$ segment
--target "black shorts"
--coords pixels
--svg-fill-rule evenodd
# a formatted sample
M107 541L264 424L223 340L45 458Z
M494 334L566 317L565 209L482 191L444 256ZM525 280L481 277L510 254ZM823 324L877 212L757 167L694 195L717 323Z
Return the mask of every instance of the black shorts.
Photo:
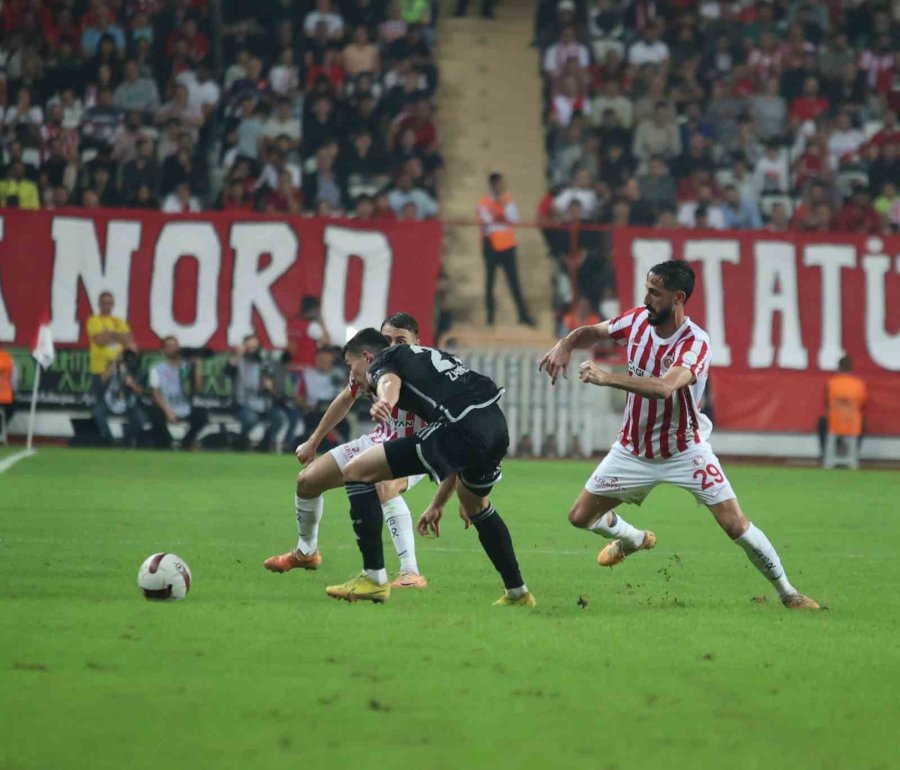
M473 411L459 422L439 421L428 425L413 436L393 440L384 444L386 458L395 479L427 473L436 483L457 472L464 485L475 494L486 497L501 477L501 463L507 452L509 440L506 418L497 404Z

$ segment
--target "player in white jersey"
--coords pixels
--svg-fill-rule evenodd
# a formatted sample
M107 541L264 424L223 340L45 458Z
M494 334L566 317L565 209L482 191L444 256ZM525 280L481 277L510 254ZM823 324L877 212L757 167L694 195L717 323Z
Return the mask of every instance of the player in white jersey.
M305 466L297 478L295 504L298 533L297 547L288 553L271 557L264 562L265 569L280 573L299 568L317 570L322 562L317 540L319 524L323 514L323 495L327 490L345 486L341 470L355 457L371 447L393 439L412 435L425 426L425 422L410 412L394 408L390 420L379 424L368 434L340 446L317 458L316 453L321 442L346 416L356 399L360 396L359 387L351 381L329 406L311 437L296 449L297 458ZM421 480L423 475L381 482L377 487L386 524L401 562L398 575L391 585L397 588L424 588L428 585L417 564L413 525L409 508L401 495ZM381 330L391 346L418 344L418 322L407 313L395 313L383 322Z
M581 382L619 389L628 392L623 425L610 451L594 472L568 515L573 525L614 540L597 554L600 566L614 566L636 551L653 549L657 541L653 532L636 529L613 510L621 502L641 504L654 487L665 482L688 490L709 509L723 530L745 551L753 564L770 580L787 608L818 609L818 603L798 592L788 580L779 557L766 535L745 517L732 488L708 442L713 425L699 410L710 361L709 336L684 313L694 287L694 273L684 261L667 261L654 266L647 275L645 306L632 309L610 321L574 330L541 358L540 365L555 383L560 374L567 376L572 350L591 347L609 337L627 346L628 375L606 372L591 360L578 367Z

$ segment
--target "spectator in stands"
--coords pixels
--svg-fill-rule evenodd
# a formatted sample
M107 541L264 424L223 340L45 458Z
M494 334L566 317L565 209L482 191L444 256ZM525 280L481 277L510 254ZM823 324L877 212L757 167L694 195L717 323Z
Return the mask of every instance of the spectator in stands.
M590 64L590 56L587 48L577 41L576 30L575 26L568 26L563 29L558 42L548 48L544 57L543 69L545 73L551 77L557 77L562 73L566 63L570 60L575 60L580 68L587 68Z
M599 200L590 175L586 169L578 169L575 173L571 185L565 188L554 200L554 207L558 212L568 212L572 202L577 201L579 205L579 214L582 219L592 219L599 211Z
M132 59L125 63L124 72L124 79L115 89L113 102L115 107L125 112L134 111L144 114L154 114L160 107L159 93L155 81L151 78L141 76L137 61Z
M502 175L495 172L488 177L489 192L478 203L478 216L482 226L482 249L486 272L486 286L485 290L487 322L491 326L495 324L496 308L494 293L494 284L497 267L504 271L517 310L519 323L531 326L536 325L528 311L518 278L516 238L513 226L520 221L518 208L506 189L506 182Z
M315 157L316 169L313 173L305 175L303 179L303 196L304 204L308 210L314 210L320 202L327 202L332 209L339 210L343 208L343 203L346 197L343 180L341 180L334 166L336 154L336 148L332 143L318 148Z
M155 157L153 140L144 136L136 141L136 157L132 160L126 162L122 170L120 188L123 199L127 205L131 205L137 197L138 190L143 186L147 187L150 192L155 191L159 184L159 168Z
M763 154L755 165L752 178L754 190L757 196L766 195L784 195L788 193L789 187L789 175L787 153L782 151L777 143L769 141Z
M770 212L769 221L765 229L771 232L777 232L784 233L789 231L790 227L790 220L785 203L779 201L773 204Z
M188 104L191 109L199 109L202 115L204 123L208 123L211 115L217 107L221 99L221 87L212 79L209 65L206 60L201 60L196 64L196 68L182 71L175 80L188 89Z
M173 192L167 195L163 201L161 209L164 213L192 213L201 211L201 207L198 199L192 194L190 186L188 182L184 181L177 184Z
M265 424L266 428L264 435L258 447L261 451L271 451L274 447L277 436L285 422L285 415L274 405L272 397L275 385L269 370L263 363L259 338L254 333L244 337L242 344L234 349L225 370L232 379L232 391L234 399L236 415L241 425L240 449L250 448L250 433L259 424Z
M809 186L808 191L804 199L794 211L791 221L791 230L813 232L811 231L826 232L830 229L832 215L831 207L827 200L824 186L819 183L814 183Z
M595 125L599 126L607 110L611 110L618 118L618 124L627 131L632 125L634 107L632 101L621 93L620 84L617 80L608 80L603 85L601 95L595 97L592 102L591 113ZM598 0L598 4L611 2L609 0Z
M879 192L887 182L900 179L900 144L889 142L879 146L871 145L869 152L877 155L869 165L868 174L870 189L874 192Z
M99 313L90 316L84 326L89 345L89 370L91 377L91 385L89 393L92 400L91 409L101 439L108 443L112 443L112 435L108 424L106 407L104 399L106 388L106 376L124 349L136 350L129 324L125 319L111 315L115 302L111 292L103 291L98 298Z
M25 164L19 159L11 164L7 174L0 182L0 206L7 208L40 209L40 198L37 186L34 182L27 178Z
M898 195L896 182L885 182L883 186L880 194L874 203L874 208L882 219L885 231L896 233L900 230L900 195Z
M274 112L265 122L262 135L266 142L268 149L272 149L278 137L287 137L286 148L289 152L295 152L300 146L302 128L300 119L292 116L291 111L291 100L284 98L278 101Z
M152 398L152 404L149 415L152 427L154 444L159 448L171 448L173 440L168 426L186 422L189 426L181 442L181 448L188 450L196 448L198 435L208 422L207 410L192 404L193 395L201 391L203 384L202 368L199 359L195 357L188 362L183 360L179 344L175 336L166 336L162 343L163 359L150 368L148 383Z
M395 215L399 217L401 211L407 203L411 203L415 206L417 219L423 219L435 217L439 214L439 208L435 199L422 189L414 186L412 176L408 173L401 173L397 178L395 185L388 194L388 202Z
M882 232L882 221L877 212L871 203L869 194L865 184L859 182L854 184L853 188L844 205L833 219L832 224L832 229L839 232L875 234Z
M200 106L190 104L188 88L183 84L178 83L175 87L173 98L160 107L155 116L156 124L161 125L172 119L177 119L180 129L189 132L192 139L196 140L199 129L203 124L205 116Z
M767 79L762 93L754 95L751 99L751 110L756 123L756 127L759 137L765 141L779 140L785 135L787 128L787 105L785 100L779 92L779 83L777 77L773 77Z
M94 23L84 29L81 39L81 48L85 58L93 57L97 52L104 37L110 38L114 44L116 52L120 56L124 53L126 41L124 31L115 21L107 7L102 4L98 4L93 8Z
M860 160L860 150L865 141L865 135L860 129L853 127L850 114L844 111L838 115L835 127L828 140L829 159L832 170L838 171L843 168L856 166Z
M669 113L665 102L658 102L655 106L653 118L643 120L638 125L634 137L632 148L632 155L640 162L647 163L651 156L657 155L669 161L681 153L681 140L678 125Z
M719 204L715 189L711 183L700 184L697 190L696 200L685 200L679 206L677 220L685 227L698 227L717 229L724 229L725 225L723 210Z
M647 64L660 65L667 63L670 57L669 47L661 38L661 29L659 23L654 21L645 27L640 39L631 45L628 51L628 64L639 67Z
M286 169L279 172L277 186L265 195L263 209L266 213L299 215L303 213L303 200L301 192L295 184L291 171Z
M113 104L113 93L110 89L106 88L99 91L97 104L88 108L84 113L80 124L81 140L82 147L91 147L97 149L109 146L123 121L124 113Z
M316 0L316 10L307 14L303 23L303 30L307 37L312 37L319 24L324 25L328 38L332 40L338 40L343 36L344 28L344 22L342 17L332 9L330 0Z
M738 189L734 184L725 185L723 201L721 205L722 217L725 229L758 229L762 227L762 221L758 206L753 199L743 199Z
M672 208L677 204L676 189L675 181L669 172L663 159L658 156L652 156L648 165L648 173L638 177L641 198L657 212L665 208Z

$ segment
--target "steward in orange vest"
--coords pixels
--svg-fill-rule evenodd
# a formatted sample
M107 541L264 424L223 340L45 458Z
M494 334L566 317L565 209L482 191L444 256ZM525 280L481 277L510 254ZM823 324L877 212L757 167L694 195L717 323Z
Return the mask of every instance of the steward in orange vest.
M518 322L531 326L536 325L528 312L522 293L517 271L516 238L513 225L520 221L518 208L506 190L504 177L498 173L493 173L488 177L490 193L482 197L479 203L477 213L482 226L482 241L486 272L486 299L487 321L490 326L495 323L496 306L493 289L496 269L500 267L505 271L518 314Z

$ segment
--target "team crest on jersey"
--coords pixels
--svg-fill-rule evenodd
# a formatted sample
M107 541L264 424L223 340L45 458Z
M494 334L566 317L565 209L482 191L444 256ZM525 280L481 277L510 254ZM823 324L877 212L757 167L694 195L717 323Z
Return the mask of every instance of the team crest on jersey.
M674 360L672 356L665 356L662 362L665 368L669 369L672 365Z
M702 467L704 464L704 460L700 457L696 457L692 460L692 464L696 467Z

